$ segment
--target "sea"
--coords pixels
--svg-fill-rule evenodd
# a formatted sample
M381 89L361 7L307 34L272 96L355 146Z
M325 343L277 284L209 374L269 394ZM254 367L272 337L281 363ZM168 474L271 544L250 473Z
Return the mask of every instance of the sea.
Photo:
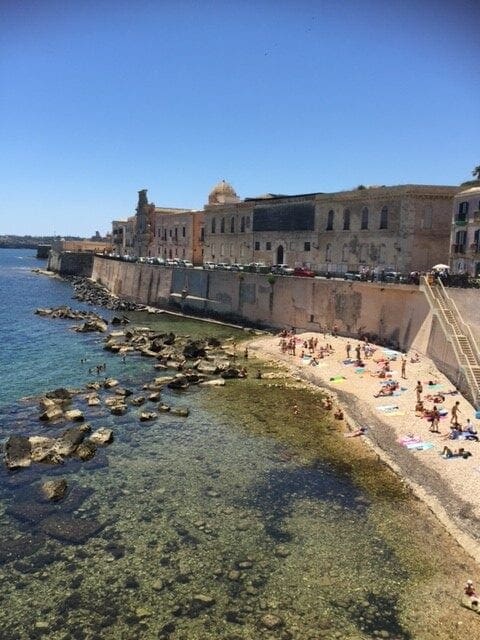
M35 309L65 305L98 313L109 322L114 312L74 300L71 282L34 271L45 267L32 250L0 249L0 447L13 435L59 435L72 424L39 422L39 397L59 387L80 390L71 403L82 410L91 429L112 428L114 443L100 449L91 461L68 460L62 465L33 464L30 468L12 471L0 464L0 640L43 638L51 640L144 639L198 640L271 638L293 640L390 638L399 640L472 637L472 617L460 620L453 594L472 562L395 476L357 441L344 439L321 407L321 392L294 383L272 364L245 359L249 375L245 380L227 380L225 387L162 390L162 403L190 410L187 418L160 412L156 421L140 422L140 408L131 405L124 416L113 416L104 405L90 408L85 401L86 385L110 376L137 395L159 374L149 358L130 352L125 359L104 349L104 334L74 332L73 321L39 316ZM245 330L163 314L127 313L131 323L196 339L213 337L230 345L252 337ZM46 503L41 497L40 484L51 479L66 479L68 495L59 503Z

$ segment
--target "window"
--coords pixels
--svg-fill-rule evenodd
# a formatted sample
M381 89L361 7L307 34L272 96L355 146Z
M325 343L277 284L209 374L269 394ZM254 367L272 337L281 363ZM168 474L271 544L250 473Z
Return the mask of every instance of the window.
M211 225L211 233L214 234L216 233L216 219L214 218L212 218Z
M456 233L456 244L459 245L465 245L466 243L466 234L467 236L466 230L461 230Z
M369 211L367 207L362 208L361 217L361 230L368 230L369 222Z
M235 219L233 216L230 221L230 231L231 233L235 233Z
M245 221L246 228L249 229L251 225L251 223L250 216L246 216Z
M169 229L169 236L171 239L172 235L172 229Z
M350 218L351 216L349 208L344 210L343 219L343 230L350 230Z
M245 232L245 218L246 217L242 216L241 221L241 228L240 230L242 233Z
M220 256L222 256L222 258L225 254L225 245L223 244L221 244L220 249Z
M200 233L200 241L203 242L205 238L205 231L204 227L202 227Z
M225 233L225 218L221 218L220 229L220 233Z
M342 262L346 262L347 261L348 249L348 245L346 244L344 244L342 250Z
M385 244L381 244L379 248L379 262L380 264L384 264L386 260L386 248Z
M326 262L330 262L331 260L331 245L329 242L326 247L325 260Z
M305 242L304 245L304 251L307 252L311 250L311 243L309 242Z
M328 211L327 220L326 230L333 230L334 216L334 211L332 210Z
M163 231L163 240L166 241L167 239L167 231L165 228Z
M463 215L462 214L466 216L468 214L469 206L469 202L465 201L466 202L461 202L459 205L459 212L458 210L459 215Z
M260 251L260 243L259 241L255 241L254 246L254 250L258 251L259 249Z
M179 228L175 227L174 232L175 240L178 240L178 229Z
M233 257L234 255L234 243L231 243L230 246L230 257Z
M380 224L379 228L382 229L387 229L388 227L388 209L387 207L383 207L381 211L380 218Z
M182 237L184 237L185 239L186 235L186 228L184 225L182 228Z
M271 250L271 242L266 242L266 250Z
M242 258L244 257L246 252L245 251L245 246L243 245L241 245L240 250L240 257Z

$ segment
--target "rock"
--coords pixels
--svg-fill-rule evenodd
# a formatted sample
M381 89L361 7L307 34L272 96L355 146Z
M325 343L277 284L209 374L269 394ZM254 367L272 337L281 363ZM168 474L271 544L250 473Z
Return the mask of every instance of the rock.
M63 462L62 458L54 452L54 446L56 441L54 438L38 436L30 436L29 438L31 449L31 460L34 462L44 462L56 464Z
M65 388L58 388L54 390L46 393L46 397L50 399L56 399L67 400L71 399L73 395L71 391Z
M56 479L52 480L48 480L43 482L41 486L41 491L43 498L49 501L59 501L63 499L67 491L67 481L64 479Z
M31 466L31 445L28 437L21 436L10 436L5 445L5 463L8 469L25 468Z
M0 546L0 565L17 560L32 555L37 552L40 547L45 544L45 538L36 532L30 532L30 533L12 538L2 537L2 542Z
M54 513L55 507L51 504L39 503L32 500L27 501L17 502L9 505L6 510L7 514L16 518L21 521L36 523L43 520Z
M156 419L159 416L154 412L142 412L140 415L140 421L144 422Z
M278 616L270 613L267 613L260 619L259 624L262 627L271 630L278 629L284 625L283 619Z
M93 518L83 518L73 517L63 514L56 514L45 519L40 525L41 531L48 535L57 539L71 543L78 544L83 543L91 537L97 534L104 526Z
M139 396L137 397L136 397L131 400L131 404L135 406L140 406L145 403L146 399L144 396Z
M88 440L96 445L100 445L100 446L104 445L109 444L113 441L113 431L110 429L105 427L101 427L91 434Z
M76 409L72 409L65 412L64 415L65 419L72 421L75 421L80 422L84 421L84 415L80 410Z
M153 590L158 592L162 590L164 588L164 584L162 580L157 580L151 585Z
M195 341L192 341L186 344L183 350L183 354L186 358L193 359L201 358L205 356L206 352L206 346L204 341L199 340Z
M56 441L53 448L54 452L63 457L67 457L73 454L77 448L83 441L90 428L87 424L80 427L73 427L65 431Z
M221 378L220 379L206 380L199 383L200 386L218 387L223 386L226 384L225 379Z
M105 333L107 331L108 327L107 323L100 319L92 319L86 321L79 326L74 328L75 331L80 332L101 332Z
M113 405L110 409L110 413L114 415L123 415L127 412L128 408L126 404L122 403L118 403Z
M161 412L168 412L172 409L167 405L163 404L159 404L158 406L158 410Z
M111 378L107 378L103 384L103 386L107 389L112 388L116 386L118 386L119 382L118 380Z
M225 379L235 379L240 377L240 373L238 369L233 367L229 367L220 373L221 377Z
M178 407L174 407L170 408L170 413L177 416L184 417L188 417L189 415L189 410L188 408Z
M63 411L60 406L54 405L40 414L39 419L42 421L52 421L57 420L63 417Z
M158 402L160 399L160 392L158 391L149 395L148 400L154 402Z
M133 394L133 393L131 390L123 388L124 387L119 387L115 389L115 394L118 396L127 397Z
M201 373L212 375L218 373L218 369L217 365L204 361L202 361L198 364L197 364L195 368Z
M203 594L195 594L192 599L192 604L197 607L202 608L208 608L214 605L216 601L214 597Z
M93 406L99 406L101 403L101 401L98 395L93 394L87 397L87 402L88 406L92 407Z
M88 441L83 443L79 444L75 451L75 456L81 460L86 461L91 459L95 456L96 450L96 443Z
M237 581L239 580L241 576L241 572L238 570L231 570L228 574L227 576L230 581Z
M172 389L180 390L184 390L188 388L189 386L185 376L182 374L178 374L180 375L175 376L175 378L169 382L167 386Z

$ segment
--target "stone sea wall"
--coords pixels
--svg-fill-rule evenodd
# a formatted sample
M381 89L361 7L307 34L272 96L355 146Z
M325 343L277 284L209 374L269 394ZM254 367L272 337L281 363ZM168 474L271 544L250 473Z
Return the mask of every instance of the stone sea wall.
M430 313L426 297L414 286L398 286L386 284L303 278L278 277L271 281L267 275L257 274L171 268L110 260L95 256L92 278L110 289L114 294L135 302L234 321L274 327L294 326L299 329L309 330L332 329L336 324L340 333L355 337L366 334L402 348L414 347L424 351L417 343L420 338L424 343L429 338L421 332Z
M72 252L58 252L52 249L49 254L48 266L48 270L57 272L63 276L70 276L74 275L86 277L90 277L93 269L94 254L90 253Z

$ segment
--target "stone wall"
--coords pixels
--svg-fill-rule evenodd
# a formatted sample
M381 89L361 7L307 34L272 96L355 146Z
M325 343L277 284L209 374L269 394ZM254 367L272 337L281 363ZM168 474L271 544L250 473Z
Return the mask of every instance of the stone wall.
M59 252L51 249L49 256L47 269L58 273L63 276L72 275L76 275L84 277L90 277L93 268L94 258L94 253L81 253Z

